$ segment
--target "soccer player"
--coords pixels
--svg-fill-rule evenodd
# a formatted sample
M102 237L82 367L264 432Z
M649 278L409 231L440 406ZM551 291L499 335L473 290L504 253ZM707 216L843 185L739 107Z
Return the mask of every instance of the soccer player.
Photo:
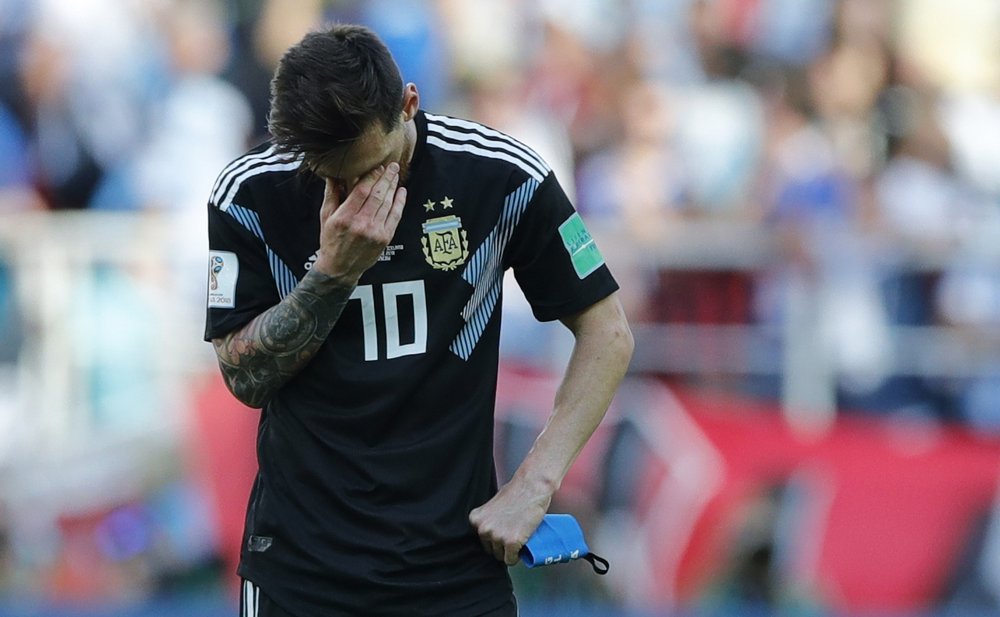
M233 162L219 176L209 201L210 261L206 340L212 340L228 388L247 406L262 407L257 444L259 470L248 506L240 565L243 614L262 617L401 616L512 616L518 613L506 567L517 562L519 549L538 525L567 470L601 420L631 356L632 338L617 297L617 286L593 240L544 160L522 143L480 124L421 111L416 85L404 83L386 47L370 30L350 24L305 35L281 60L272 82L271 139ZM561 320L575 335L575 346L547 425L509 483L498 489L492 452L502 275L511 267L539 320Z

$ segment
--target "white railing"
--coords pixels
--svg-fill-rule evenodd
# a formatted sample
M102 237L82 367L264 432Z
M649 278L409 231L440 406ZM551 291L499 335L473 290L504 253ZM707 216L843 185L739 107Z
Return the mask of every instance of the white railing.
M21 332L17 363L0 367L0 429L0 471L0 487L12 517L34 517L40 521L61 513L85 510L96 503L108 504L140 492L142 486L171 466L180 468L181 437L191 410L192 381L213 366L210 346L200 341L204 316L197 283L185 282L185 276L200 277L204 259L178 247L180 219L161 214L57 213L32 212L0 215L0 263L5 264L13 290L15 325ZM206 237L203 226L187 231L194 238Z

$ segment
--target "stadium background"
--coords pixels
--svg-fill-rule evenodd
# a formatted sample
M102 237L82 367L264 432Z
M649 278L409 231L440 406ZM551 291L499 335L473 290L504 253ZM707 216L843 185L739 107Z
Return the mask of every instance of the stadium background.
M99 0L0 0L0 616L217 616L234 614L233 563L252 462L256 412L238 407L221 387L210 346L202 342L206 196L220 167L264 135L268 77L279 54L311 27L330 19L368 23L386 39L428 109L479 119L529 142L551 161L620 279L638 344L632 370L606 421L567 479L552 509L577 514L595 551L612 559L612 573L599 579L580 563L533 571L513 569L526 615L974 615L1000 612L1000 63L1000 2L993 0ZM502 474L509 474L542 422L570 342L558 326L536 325L513 287L507 289L497 451Z

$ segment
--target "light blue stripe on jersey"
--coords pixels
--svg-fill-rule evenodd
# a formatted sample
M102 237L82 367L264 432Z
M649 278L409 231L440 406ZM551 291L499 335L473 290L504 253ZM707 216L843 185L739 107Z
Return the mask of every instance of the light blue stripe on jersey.
M246 229L263 242L264 238L258 214L251 210L234 204L226 211L232 216Z
M463 227L458 219L448 220L448 221L432 223L425 223L423 226L424 233L436 232L446 230Z
M499 222L472 257L462 274L463 279L473 286L473 294L461 312L466 323L450 347L451 351L464 360L469 359L495 309L500 296L503 279L503 254L516 226L539 185L536 180L530 179L506 197Z
M258 214L251 210L235 204L231 204L226 212L232 216L245 228L264 243L267 253L269 264L281 299L291 293L298 281L290 269L276 254L266 242L262 230Z

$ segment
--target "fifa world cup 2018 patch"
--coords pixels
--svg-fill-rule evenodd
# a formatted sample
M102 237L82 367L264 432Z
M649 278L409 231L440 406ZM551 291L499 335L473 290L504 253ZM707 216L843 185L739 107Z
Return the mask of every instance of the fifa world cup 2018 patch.
M235 253L224 251L209 251L209 260L208 308L235 308L235 295L239 269L238 259Z
M578 213L574 213L563 223L558 228L563 244L570 256L573 265L578 277L582 279L594 272L605 263L604 257L600 252L593 238Z

